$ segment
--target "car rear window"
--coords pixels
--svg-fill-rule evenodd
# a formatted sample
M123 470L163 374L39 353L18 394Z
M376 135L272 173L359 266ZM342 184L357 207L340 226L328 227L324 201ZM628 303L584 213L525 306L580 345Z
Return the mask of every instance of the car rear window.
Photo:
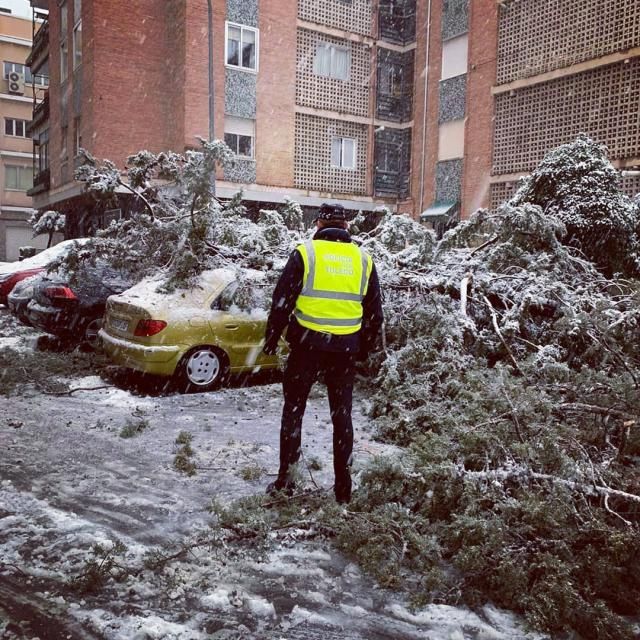
M252 314L261 314L269 310L273 290L273 286L263 283L259 283L249 280L242 280L231 284L219 295L214 304L214 308L220 310L232 313L237 313L242 312Z

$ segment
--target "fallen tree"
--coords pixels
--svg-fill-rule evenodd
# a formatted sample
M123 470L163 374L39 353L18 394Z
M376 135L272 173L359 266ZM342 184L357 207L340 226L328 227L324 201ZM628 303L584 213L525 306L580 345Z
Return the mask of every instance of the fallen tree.
M630 274L614 276L604 248L599 265L588 259L589 250L565 224L573 211L564 209L522 200L522 193L495 212L480 211L437 242L431 233L407 218L388 215L360 238L378 265L385 297L386 329L385 349L370 360L370 414L380 438L404 448L398 459L379 459L363 468L350 509L338 514L324 499L301 496L275 511L258 502L243 502L221 516L220 526L241 522L264 535L297 514L323 531L385 586L405 590L418 606L431 601L476 606L488 601L524 614L535 629L607 640L636 637L633 622L640 612L640 473L640 341L640 282ZM617 201L633 227L638 221L638 207L610 185L613 168L604 171L579 168L578 192L589 182L597 192L600 179L606 182L613 214ZM565 178L554 151L530 180L546 174L548 192L568 195L572 184L552 184ZM588 146L597 158L601 147L582 138L560 153L567 163L578 162ZM638 250L632 234L614 259L631 265ZM355 225L367 228L361 217Z
M407 447L402 462L381 461L363 473L354 509L366 513L381 527L392 520L401 532L403 543L373 535L367 527L342 542L375 573L411 588L418 602L436 601L478 603L488 600L525 614L534 626L553 633L574 630L585 638L635 638L630 618L640 614L640 477L638 473L640 457L640 282L634 277L638 251L638 206L616 189L615 172L596 144L584 137L550 154L512 200L493 213L481 211L429 247L427 237L396 252L387 240L399 224L389 218L363 243L384 266L382 287L386 292L386 353L379 355L370 411L382 439ZM585 184L597 195L598 208L585 195Z
M437 241L432 233L406 217L387 215L375 226L362 215L354 221L363 245L375 259L385 297L385 347L366 363L370 381L370 415L380 438L404 447L401 458L376 460L361 471L354 501L347 512L329 506L323 497L298 497L279 506L255 498L219 512L219 527L247 532L247 539L266 538L284 522L299 522L332 538L385 586L407 590L417 603L436 602L479 604L488 600L526 615L533 626L555 634L574 630L586 639L615 640L635 637L631 620L640 613L639 497L640 493L640 284L637 279L639 206L618 191L616 174L600 146L584 137L551 153L511 200L496 212L480 211ZM218 145L203 146L199 157L136 155L127 183L144 197L152 211L113 225L96 241L100 251L118 263L143 272L165 268L167 288L188 286L203 268L232 264L262 268L275 280L283 260L301 235L301 214L292 202L281 211L263 211L257 223L247 219L240 197L220 206L211 196L203 170L223 156ZM117 181L97 165L85 175L88 185L112 185ZM174 190L159 191L149 176L161 171Z

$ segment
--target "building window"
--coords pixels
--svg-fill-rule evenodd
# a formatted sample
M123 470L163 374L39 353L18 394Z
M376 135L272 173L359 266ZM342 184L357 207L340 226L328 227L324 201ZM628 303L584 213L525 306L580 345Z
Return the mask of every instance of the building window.
M253 158L253 138L249 136L231 133L225 133L225 142L237 156L249 158Z
M33 167L6 165L5 168L5 187L7 190L26 191L33 187Z
M74 156L78 156L80 151L82 148L81 120L82 118L78 117L74 121L75 138L74 145Z
M24 76L25 80L25 83L43 86L48 86L49 80L47 76L37 75L33 77L29 67L19 63L4 61L3 68L3 76L5 80L8 79L9 73L14 72Z
M438 161L452 160L464 158L465 138L465 119L459 119L457 120L441 123L439 127L438 152Z
M60 80L62 84L67 80L68 76L68 44L66 39L60 44Z
M402 66L387 63L381 65L379 79L379 91L381 95L396 97L402 96L403 90L403 70Z
M255 132L255 120L228 116L225 119L225 133L224 138L225 142L237 156L250 159L254 158L255 152L254 148Z
M47 129L38 135L38 172L40 173L49 169L49 130Z
M65 161L68 157L67 151L68 131L68 126L61 126L61 148L60 157Z
M338 46L334 44L323 42L317 43L314 62L314 73L317 75L345 81L349 80L351 61L350 50L346 47Z
M28 121L26 120L10 118L5 118L5 135L24 138L28 137L27 132Z
M60 1L60 82L63 83L68 79L68 55L69 51L67 37L68 33L68 7L65 0Z
M356 151L357 141L351 138L335 137L332 141L332 145L331 162L333 167L347 169L356 169Z
M259 33L257 29L237 24L226 23L226 64L230 66L242 69L257 71L258 65L258 55Z
M73 65L74 71L82 62L82 25L81 4L81 0L74 0L74 17L73 40Z
M65 0L60 3L60 36L61 40L67 38L68 18L68 8Z
M378 19L380 36L385 40L398 44L405 45L415 41L416 25L416 0L379 0L379 15Z
M399 144L386 142L384 143L379 143L377 148L376 163L376 167L375 168L377 172L396 175L400 173L401 145Z
M81 20L74 26L73 36L73 40L74 70L82 63L82 22Z
M441 79L446 79L458 76L467 73L468 67L468 35L466 34L447 41L442 44L442 52Z

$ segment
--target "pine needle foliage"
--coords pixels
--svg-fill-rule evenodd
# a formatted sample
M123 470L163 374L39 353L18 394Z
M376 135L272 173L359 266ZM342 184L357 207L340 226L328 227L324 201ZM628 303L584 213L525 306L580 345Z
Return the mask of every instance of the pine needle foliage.
M617 274L640 276L640 256L637 249L640 226L640 211L636 203L620 191L620 175L607 158L607 148L584 135L580 135L576 141L559 147L548 154L538 168L524 182L511 201L514 206L530 203L540 206L544 212L559 219L566 227L565 242L577 248L609 276Z
M168 292L197 285L201 271L219 267L250 268L268 271L281 264L300 237L303 228L301 207L291 201L284 203L282 216L276 211L262 211L258 223L249 219L240 192L223 204L213 196L212 176L218 166L226 166L233 162L233 153L223 142L199 139L199 147L184 154L140 152L129 157L126 169L120 170L110 160L100 161L84 152L85 162L76 172L76 177L99 202L112 202L117 190L127 189L140 203L139 212L126 219L115 221L81 250L68 258L67 270L76 272L79 263L104 259L113 267L138 279L163 274L160 289Z
M583 137L550 154L517 195L494 215L482 210L435 243L432 237L407 230L387 216L363 243L387 268L381 270L386 316L386 352L378 357L370 410L381 439L407 448L402 462L378 463L363 474L355 508L369 514L369 523L390 522L383 537L366 528L346 546L358 558L375 558L374 571L405 588L410 583L417 602L463 602L474 605L488 600L524 614L535 627L553 633L576 631L584 638L615 639L635 637L628 617L640 614L640 477L639 471L640 379L640 282L633 277L633 258L638 248L631 202L617 190L617 177L600 147ZM590 230L588 214L597 217L600 231ZM395 526L402 541L392 553Z
M554 154L535 175L546 174L545 202L513 199L494 213L480 211L437 241L432 233L407 218L386 214L378 225L361 233L360 239L377 263L385 299L385 348L371 359L370 415L380 439L401 446L402 455L377 459L361 472L353 501L347 510L332 508L331 499L302 496L267 504L255 498L219 512L219 525L245 538L262 540L293 525L310 535L326 535L386 587L404 590L418 606L431 602L479 606L489 601L524 615L533 627L554 635L603 640L635 638L632 622L640 613L640 341L640 282L606 261L610 245L600 246L600 261L590 254L586 235L578 247L572 218L560 214L566 189L585 184L624 204L626 200L614 187L614 174L580 158L589 142L581 138L562 151L564 170L545 171ZM638 249L632 235L624 246L629 257Z

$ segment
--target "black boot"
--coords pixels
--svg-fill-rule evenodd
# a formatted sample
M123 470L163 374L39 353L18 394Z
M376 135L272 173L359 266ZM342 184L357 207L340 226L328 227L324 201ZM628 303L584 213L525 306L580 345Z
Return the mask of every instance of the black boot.
M347 474L341 478L339 482L337 480L334 489L335 497L337 503L342 504L348 504L351 499L351 491L352 485L350 476L347 472Z
M276 497L278 493L283 493L288 496L292 496L296 489L296 484L294 481L285 479L285 481L279 478L274 481L268 484L266 490L266 494L272 497Z

